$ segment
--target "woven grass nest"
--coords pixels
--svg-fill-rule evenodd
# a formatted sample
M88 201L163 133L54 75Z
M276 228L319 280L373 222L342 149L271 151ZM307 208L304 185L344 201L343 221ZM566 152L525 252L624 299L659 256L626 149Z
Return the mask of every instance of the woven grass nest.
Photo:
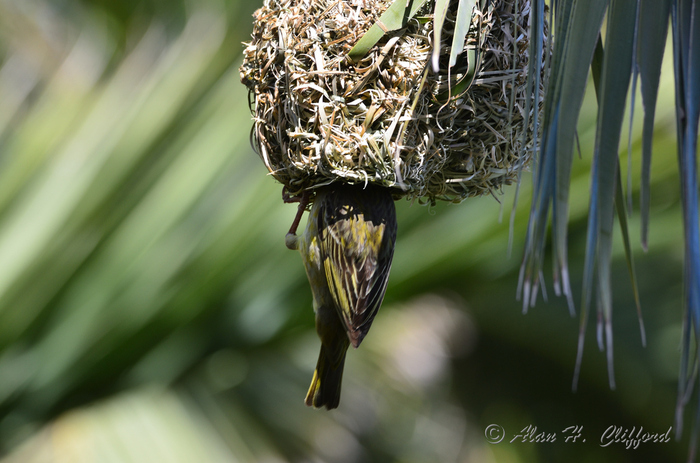
M394 188L395 197L438 199L457 202L469 197L490 193L515 179L519 170L529 162L533 139L533 121L541 114L538 107L525 119L525 101L533 96L526 91L529 33L530 0L499 0L477 3L461 56L451 69L448 65L456 0L451 3L443 28L439 72L431 70L434 0L428 1L401 30L385 34L364 56L354 62L347 54L394 0L265 0L264 6L256 11L252 41L247 45L240 70L242 82L250 89L254 122L253 134L257 150L270 173L294 195L330 182L371 183ZM465 82L469 89L457 91Z

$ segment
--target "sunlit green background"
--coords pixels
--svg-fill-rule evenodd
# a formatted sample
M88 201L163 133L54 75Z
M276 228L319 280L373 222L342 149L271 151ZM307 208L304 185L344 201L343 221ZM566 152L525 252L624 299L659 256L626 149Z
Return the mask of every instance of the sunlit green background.
M680 461L686 456L688 428L680 442L648 443L629 451L620 443L601 448L600 436L612 425L664 433L673 425L680 340L682 247L670 71L663 74L653 165L650 252L643 254L638 243L638 216L632 213L632 232L648 345L642 348L631 286L620 241L614 262L616 391L609 388L604 355L597 350L593 322L589 327L578 392L571 389L579 321L548 285L548 298L525 316L515 294L529 203L530 176L526 172L515 216L512 252L508 253L509 221L515 188L458 205L397 203L399 234L386 301L361 349L349 353L340 408L331 412L312 410L302 404L320 347L313 326L310 291L299 256L284 247L284 237L297 208L281 202L281 186L269 176L248 142L251 124L247 91L239 81L240 54L259 1L87 0L0 0L0 454L2 463L95 462L417 462L603 462ZM582 157L576 164L572 187L570 259L575 297L579 298L595 108L592 90L582 113L579 135ZM554 443L508 442L528 424L557 437ZM637 199L641 118L635 119L632 135L633 200ZM501 444L489 444L483 432L490 423L502 426L507 434ZM563 442L568 426L582 426L577 442ZM621 150L626 172L626 142Z

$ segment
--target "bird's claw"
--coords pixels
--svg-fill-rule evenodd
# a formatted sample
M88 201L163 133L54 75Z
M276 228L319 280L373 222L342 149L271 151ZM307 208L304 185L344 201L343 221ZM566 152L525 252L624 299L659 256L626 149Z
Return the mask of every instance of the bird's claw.
M286 234L285 239L285 244L288 249L293 250L297 250L298 248L298 238L296 234L290 232Z
M305 211L310 199L310 193L305 192L298 196L290 196L286 187L284 187L282 193L283 201L286 203L299 202L297 213L288 233L285 238L285 245L290 249L297 249L297 239L296 232L304 211Z
M304 197L307 193L303 193L300 195L291 195L288 189L285 185L282 190L282 198L284 203L290 203L301 202Z

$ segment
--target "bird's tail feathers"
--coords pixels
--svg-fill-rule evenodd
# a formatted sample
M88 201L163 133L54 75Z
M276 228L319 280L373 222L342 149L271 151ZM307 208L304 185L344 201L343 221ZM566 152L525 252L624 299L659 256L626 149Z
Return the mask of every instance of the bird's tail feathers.
M345 351L338 362L333 362L329 359L326 347L322 345L317 364L310 387L305 400L305 405L317 408L325 407L329 410L338 407L340 399L341 387L345 358Z

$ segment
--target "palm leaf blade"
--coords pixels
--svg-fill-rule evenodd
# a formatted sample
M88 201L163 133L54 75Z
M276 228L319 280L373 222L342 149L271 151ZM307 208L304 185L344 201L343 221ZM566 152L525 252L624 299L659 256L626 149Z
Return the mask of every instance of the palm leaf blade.
M692 338L696 340L700 337L700 232L698 211L699 205L698 195L697 156L698 124L700 117L700 30L700 15L695 2L688 0L678 2L672 5L672 18L676 88L676 99L679 171L684 222L685 246L685 270L684 274L685 300L685 309L683 349L683 357L681 365L677 414L677 432L681 432L683 406L687 401L687 397L697 379L696 375L688 373L688 370L697 371L699 358L696 352L694 357L690 355ZM697 445L697 432L700 421L700 401L694 419L694 430L691 442L690 459L694 458Z
M641 81L641 91L644 109L644 120L642 154L642 164L640 198L640 209L642 221L641 233L642 245L646 250L648 239L648 233L650 194L651 154L655 110L667 32L671 0L643 0L640 5L640 18L636 60Z
M431 60L433 72L437 73L439 70L439 62L440 46L442 34L442 30L447 13L449 2L449 0L436 0L434 5L433 26L434 43Z
M470 27L474 8L476 4L477 0L462 0L459 4L451 48L449 67L455 66L458 55L462 52L463 44Z
M599 323L604 323L605 329L599 326L598 333L606 332L605 343L607 347L610 383L614 388L614 377L612 369L612 340L611 335L612 297L610 268L612 251L612 233L614 214L614 203L616 181L619 165L618 150L632 66L632 48L636 22L636 0L612 0L608 16L606 44L601 78L598 119L592 174L591 193L591 202L589 212L588 237L584 273L587 277L584 281L582 311L588 311L593 284L592 274L597 273L597 280L599 307ZM603 339L599 336L599 345L603 347Z
M398 30L404 27L410 18L414 17L418 10L424 5L427 0L410 0L410 4L407 0L396 0L393 4L388 7L380 17L378 22L373 25L360 39L353 47L348 54L349 58L353 61L357 61L364 57L367 53L386 33Z
M551 73L544 109L544 123L539 152L535 161L532 207L526 240L526 248L521 275L525 288L537 285L537 277L542 265L548 211L552 206L552 235L554 243L555 269L560 272L564 292L569 300L570 309L573 313L568 280L566 234L568 215L569 184L576 127L578 116L583 101L587 76L587 69L590 64L607 4L606 0L579 2L569 0L558 3L556 30L562 34L563 39L556 41ZM560 278L555 274L556 282Z

